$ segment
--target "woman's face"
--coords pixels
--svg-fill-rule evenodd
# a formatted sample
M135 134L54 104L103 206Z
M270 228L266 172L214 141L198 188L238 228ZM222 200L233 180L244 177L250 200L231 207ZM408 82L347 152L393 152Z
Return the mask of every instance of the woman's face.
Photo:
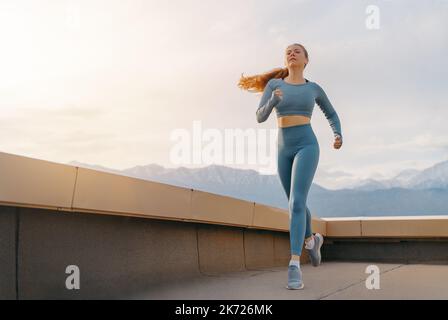
M301 46L296 45L292 45L288 47L287 46L285 53L285 64L288 68L291 67L299 67L297 66L304 68L304 65L308 63L308 59L306 58L305 53Z

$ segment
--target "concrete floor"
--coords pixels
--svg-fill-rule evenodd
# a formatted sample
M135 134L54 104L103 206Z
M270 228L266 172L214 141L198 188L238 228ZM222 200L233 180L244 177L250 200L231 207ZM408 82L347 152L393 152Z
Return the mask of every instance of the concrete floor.
M303 290L289 290L285 289L287 278L287 267L263 269L216 275L205 275L198 278L189 279L175 285L154 287L149 291L142 295L134 297L140 299L156 299L160 300L169 299L179 300L186 299L205 299L209 300L220 299L259 299L263 300L288 299L448 299L448 265L404 264L345 262L324 262L318 267L314 267L309 264L301 265L305 287ZM371 274L365 272L368 265L377 265L380 272L380 289L366 289L366 279Z

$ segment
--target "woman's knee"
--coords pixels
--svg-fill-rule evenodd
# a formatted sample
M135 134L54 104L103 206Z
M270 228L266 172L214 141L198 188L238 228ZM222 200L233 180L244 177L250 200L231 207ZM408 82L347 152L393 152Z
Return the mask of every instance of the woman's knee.
M303 214L305 217L306 213L306 201L304 198L295 196L295 197L290 199L289 205L291 213L294 214Z

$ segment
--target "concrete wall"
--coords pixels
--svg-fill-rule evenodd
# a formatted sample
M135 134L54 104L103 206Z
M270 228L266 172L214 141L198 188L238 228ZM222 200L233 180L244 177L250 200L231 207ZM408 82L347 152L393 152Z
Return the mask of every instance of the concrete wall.
M367 238L337 238L327 237L322 248L322 254L324 261L361 261L365 262L410 263L448 264L448 239L444 238L430 238L426 239L420 238L375 238L371 237Z
M0 299L74 299L129 298L140 294L149 288L172 281L180 282L194 276L286 266L290 257L289 232L255 229L215 224L162 220L113 215L70 212L33 208L0 206L0 278L1 284ZM448 263L448 241L445 237L428 239L337 237L327 236L322 251L324 262L333 260L383 262L427 262ZM65 268L70 265L76 265L80 270L80 290L68 290L64 284L68 276ZM309 262L305 249L302 256L302 263Z
M16 299L16 208L10 207L0 206L0 299Z
M1 206L2 239L8 235L8 241L2 241L1 260L2 270L9 270L1 275L2 285L2 299L14 299L16 295L15 283L17 279L18 299L86 299L131 297L159 284L171 281L179 282L198 275L265 268L286 265L289 259L289 234L284 232L251 229L210 224L204 224L121 216L57 211L45 209L10 207ZM80 270L80 290L67 290L64 284L68 276L65 272L68 265L76 265ZM16 211L19 218L17 269L17 278L15 274L16 264L15 249ZM303 263L308 257L303 254Z

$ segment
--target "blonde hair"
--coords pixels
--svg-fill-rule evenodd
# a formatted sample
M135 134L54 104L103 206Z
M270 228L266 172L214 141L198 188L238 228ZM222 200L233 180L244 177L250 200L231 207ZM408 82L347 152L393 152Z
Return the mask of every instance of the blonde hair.
M251 76L245 77L242 72L240 79L238 83L238 87L242 89L247 90L250 92L262 92L270 79L275 78L280 78L282 79L289 75L289 69L285 67L283 68L276 68L258 75ZM294 45L298 45L304 50L305 56L308 60L308 53L306 49L303 45L296 43L291 44Z

